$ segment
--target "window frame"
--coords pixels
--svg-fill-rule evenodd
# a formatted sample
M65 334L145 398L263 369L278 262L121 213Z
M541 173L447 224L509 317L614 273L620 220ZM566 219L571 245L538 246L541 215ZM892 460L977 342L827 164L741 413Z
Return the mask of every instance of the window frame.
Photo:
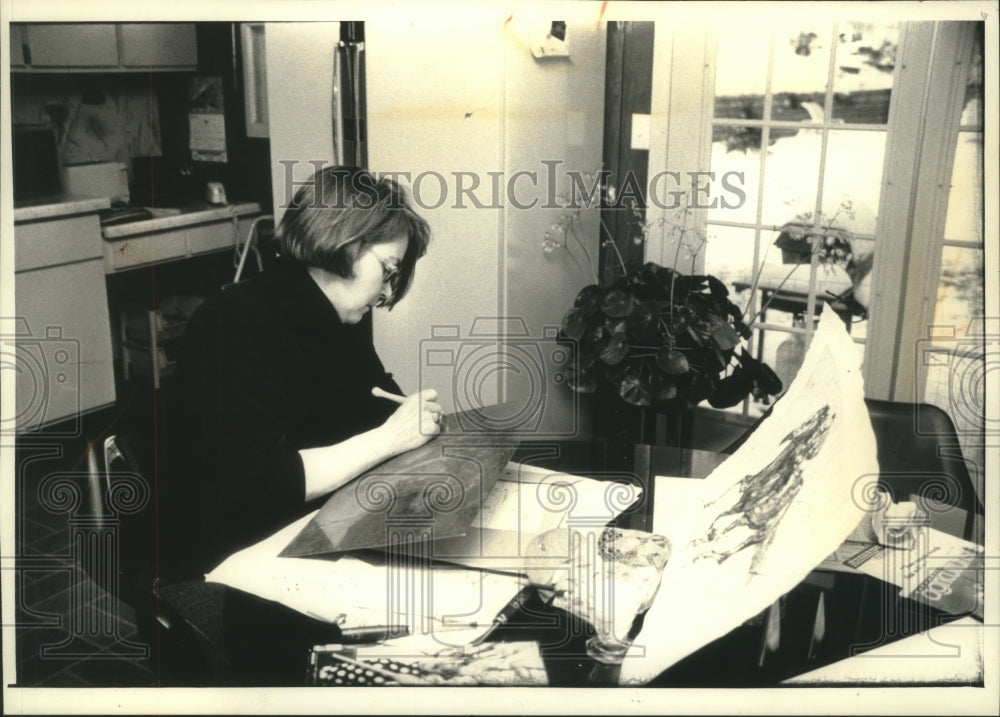
M934 302L939 281L948 193L941 191L950 181L963 102L955 94L964 92L977 21L903 21L888 119L881 194L874 237L873 288L862 367L866 396L884 400L921 401L924 392L915 351L933 319ZM657 23L654 47L648 177L667 170L683 173L710 169L714 105L716 34L712 26L697 28ZM671 266L677 249L665 229L648 233L644 260ZM672 209L650 206L645 220L652 226L670 226ZM691 209L686 220L707 231L707 209ZM692 267L704 272L703 251Z

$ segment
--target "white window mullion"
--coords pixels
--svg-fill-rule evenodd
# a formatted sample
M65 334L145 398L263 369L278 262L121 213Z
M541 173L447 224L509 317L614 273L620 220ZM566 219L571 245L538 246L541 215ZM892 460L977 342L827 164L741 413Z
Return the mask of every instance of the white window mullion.
M884 160L882 188L875 234L868 335L869 339L863 363L866 396L891 401L901 349L901 330L905 305L903 298L906 271L910 257L910 240L913 230L913 196L918 168L922 123L913 119L923 116L927 102L927 88L934 29L932 22L904 23L899 46L888 120L888 133Z
M970 54L974 35L971 23L937 23L932 64L928 78L928 103L916 185L910 259L902 301L907 310L899 330L900 353L892 398L899 401L923 401L926 367L921 357L921 349L932 331L940 276L943 237L958 127L960 123Z

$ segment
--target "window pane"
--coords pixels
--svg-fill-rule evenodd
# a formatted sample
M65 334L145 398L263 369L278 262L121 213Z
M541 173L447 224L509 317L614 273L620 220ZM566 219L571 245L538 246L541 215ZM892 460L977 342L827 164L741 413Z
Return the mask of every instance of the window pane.
M725 131L719 141L714 141L712 147L711 171L715 173L715 181L711 182L710 204L715 206L708 211L709 222L720 221L752 223L756 221L760 165L760 152L730 149L731 141L737 135L729 133L741 130L748 131L753 128L741 127L715 127ZM759 133L756 145L759 151Z
M708 239L705 249L705 266L708 273L717 277L727 286L732 294L730 298L745 311L749 297L749 286L753 283L754 230L708 225Z
M976 33L972 61L970 66L966 89L965 100L961 122L963 126L971 126L981 128L983 120L982 110L983 96L983 58L982 54L983 28L981 24Z
M981 174L983 145L983 134L976 132L961 132L958 137L946 217L944 239L977 242L982 241L983 185Z
M800 130L796 136L778 139L768 152L765 171L762 223L766 225L781 225L802 216L814 212L817 200L822 134L821 130Z
M882 131L838 130L829 132L826 164L824 173L823 204L824 221L848 229L855 234L874 234L880 196L883 164L887 135Z
M942 249L941 275L935 308L933 325L935 335L940 337L933 342L948 347L951 337L965 335L981 321L984 310L984 253L981 249L947 246Z
M833 25L826 23L815 23L799 22L777 26L775 33L775 51L771 90L777 106L779 97L798 98L810 115L818 109L821 115L829 72L830 49ZM817 105L812 108L809 103Z
M838 26L838 41L834 79L833 118L847 123L864 124L886 124L887 120L899 37L898 24L878 24L854 22L845 22Z
M715 118L745 119L750 118L759 119L763 117L763 99L766 83L766 75L769 47L767 31L749 32L746 27L727 26L719 28L716 61Z

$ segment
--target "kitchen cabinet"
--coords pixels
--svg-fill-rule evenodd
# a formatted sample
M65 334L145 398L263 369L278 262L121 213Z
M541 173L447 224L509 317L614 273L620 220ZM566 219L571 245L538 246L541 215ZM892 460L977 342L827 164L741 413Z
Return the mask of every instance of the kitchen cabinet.
M103 242L96 208L89 213L18 221L15 215L15 290L17 329L14 339L17 432L22 432L76 418L82 413L115 403L115 389L111 331L103 258Z
M106 72L194 70L197 66L196 32L194 23L30 23L11 25L11 69L20 72Z
M121 40L121 66L128 68L177 67L197 65L197 50L194 24L166 23L148 24L129 23L119 25Z
M39 68L60 67L114 68L118 65L117 33L115 24L98 23L92 24L58 24L36 24L25 26L26 36L27 58L31 66Z

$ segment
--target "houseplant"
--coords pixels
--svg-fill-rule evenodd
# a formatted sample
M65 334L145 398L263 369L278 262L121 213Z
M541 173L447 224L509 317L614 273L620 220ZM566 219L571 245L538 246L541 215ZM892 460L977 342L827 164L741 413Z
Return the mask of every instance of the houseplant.
M661 413L688 411L705 400L716 409L735 406L751 394L766 403L783 388L774 371L751 355L743 344L752 334L740 308L729 299L729 291L723 282L712 275L688 274L649 261L637 269L628 268L604 224L602 245L610 248L618 263L617 277L610 281L600 281L590 257L576 231L580 213L569 212L547 232L542 247L549 253L562 248L572 256L571 243L585 253L596 281L580 290L572 307L563 316L559 338L569 347L572 358L566 372L567 385L583 394L608 390L625 404ZM669 228L676 235L677 261L681 247L686 247L693 261L705 238L684 223ZM630 207L639 221L638 241L643 241L651 226L641 222L641 213Z

